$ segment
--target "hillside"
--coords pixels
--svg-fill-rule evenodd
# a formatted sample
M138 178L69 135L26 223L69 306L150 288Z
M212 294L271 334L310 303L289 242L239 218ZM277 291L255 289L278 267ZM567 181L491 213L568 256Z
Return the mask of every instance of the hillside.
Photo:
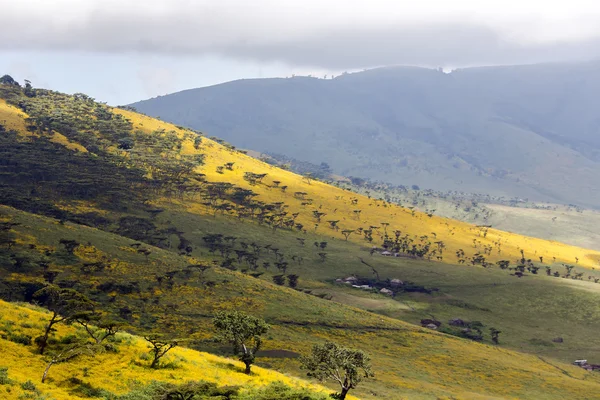
M600 363L600 340L597 336L600 298L599 252L440 218L347 191L273 167L195 132L124 110L110 108L80 94L71 96L39 89L29 98L20 88L0 86L1 176L0 295L6 300L31 301L34 292L49 282L84 293L135 334L158 333L185 337L188 347L225 355L227 350L215 343L211 320L216 311L241 309L264 318L273 326L257 365L301 376L296 357L327 339L369 352L377 378L366 381L351 393L363 399L432 398L585 398L599 389L600 376L566 364L577 357ZM457 318L480 323L482 337L450 326L446 321ZM412 325L424 318L438 319L442 333ZM336 281L353 275L371 289L364 291ZM489 337L492 328L502 331L498 346ZM384 246L401 257L381 256ZM394 297L379 293L387 287ZM394 287L392 279L404 281ZM562 343L551 342L560 335Z
M327 392L324 388L262 368L256 368L252 377L239 372L244 369L238 361L195 351L177 346L164 357L162 362L170 367L162 369L149 369L149 344L142 338L121 332L108 341L107 350L93 354L84 354L70 361L50 366L45 383L39 383L51 356L36 355L26 342L40 333L50 316L46 310L26 304L16 304L0 301L0 347L3 351L3 359L0 368L0 396L6 400L29 398L62 400L88 398L140 398L142 393L150 394L153 386L157 387L161 384L181 385L191 381L201 381L211 383L221 388L221 392L205 398L224 399L216 395L242 390L239 400L263 397L251 397L267 390L266 386L278 383L297 390L305 389L304 396L312 392L315 400L325 400ZM87 334L82 326L60 326L54 336L66 347L73 338L86 338Z
M596 228L600 222L600 211L577 206L528 201L521 199L451 191L444 192L425 189L416 190L402 186L397 186L379 182L365 182L357 178L349 179L342 178L332 182L338 186L373 197L386 199L391 202L425 212L478 225L488 225L500 230L569 244L579 247L600 250L600 233Z
M593 100L600 84L598 62L581 64L560 64L460 69L447 74L434 70L406 67L386 68L344 75L329 80L306 78L244 80L168 95L132 104L141 112L218 136L239 147L265 152L282 154L318 164L325 161L339 174L440 190L455 190L595 207L600 207L600 195L596 179L600 169L599 127Z
M420 299L402 296L389 318L289 289L224 268L211 268L203 274L187 269L190 260L168 251L154 248L148 257L129 250L134 241L87 227L3 209L4 218L20 224L14 229L17 245L14 250L25 262L26 273L14 272L14 266L2 274L2 296L13 300L43 286L45 275L35 265L35 252L28 251L34 239L36 252L53 252L49 257L51 271L59 272L53 279L54 283L86 293L101 304L105 311L124 321L128 330L142 334L152 331L186 339L184 345L224 355L224 349L212 341L211 315L217 310L242 308L265 318L273 326L258 365L300 375L295 357L308 351L310 345L328 339L368 350L378 375L374 381L368 381L355 392L359 398L398 399L398 395L426 399L450 396L469 398L559 398L576 396L583 398L600 388L600 376L556 360L565 354L581 353L583 346L595 345L597 325L583 323L582 318L595 309L600 297L596 292L580 291L575 287L543 284L532 281L513 287L505 274L493 273L493 281L500 282L505 279L503 291L483 301L480 290L491 292L483 276L442 266L420 272L415 269L426 265L409 264L396 272L409 279L445 272L442 299L434 297L429 311L441 319L449 315L470 318L508 293L519 304L539 313L536 297L553 309L544 293L551 289L558 304L569 298L560 314L564 321L553 320L551 332L539 332L538 324L548 323L548 315L542 312L538 319L533 319L531 311L523 310L530 321L517 317L517 322L509 321L512 330L519 326L523 332L506 332L503 344L524 345L529 351L545 351L548 355L528 355L433 332L396 320L399 313L408 311L402 304L420 308L428 304ZM109 377L101 386L98 378L88 381L71 371L78 371L78 364L57 364L51 374L62 390L50 391L54 397L63 391L73 389L73 385L65 382L72 374L93 386L120 393L126 390ZM23 356L30 362L32 348L12 354L11 362L2 364L9 367L9 378L24 381L30 378L42 392L46 387L35 380L44 365L40 357L26 370L21 368ZM89 245L82 246L70 257L58 248L58 238L74 238ZM505 319L514 309L508 303L505 310L496 306L483 322L497 326L509 326L492 318ZM244 377L241 368L232 377L202 373L198 378L230 385ZM349 290L312 283L314 295L325 289L339 301L345 301L341 294ZM9 323L13 332L34 336L40 324L31 326L29 317L20 329ZM365 303L371 306L391 301L372 294L370 303L358 301L363 297L349 296L358 307ZM177 368L160 372L160 380L174 375L179 383L186 373ZM565 346L561 348L550 345L549 338L558 332L565 337ZM133 357L143 351L144 345L137 340L135 349L128 350L120 357ZM167 272L176 272L170 282L159 283L154 277ZM18 319L22 311L3 313L2 321ZM342 254L350 248L334 250L335 257L344 262ZM137 372L125 359L116 365ZM590 360L600 359L596 351L585 351ZM175 360L195 358L175 351ZM454 294L467 291L467 296L457 303ZM465 285L465 279L477 280L469 290ZM389 275L395 268L389 266L380 272ZM21 349L20 345L9 343L7 349ZM520 339L530 336L537 339L529 343ZM385 314L394 309L388 306L380 310ZM145 375L145 368L136 373ZM303 275L309 272L293 270ZM573 324L582 329L572 330ZM349 272L360 270L354 266Z

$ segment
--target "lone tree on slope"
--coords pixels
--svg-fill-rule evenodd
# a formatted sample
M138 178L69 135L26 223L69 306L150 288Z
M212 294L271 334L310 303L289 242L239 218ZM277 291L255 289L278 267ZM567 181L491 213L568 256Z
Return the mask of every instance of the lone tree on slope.
M35 339L41 354L43 354L48 344L48 340L50 335L54 330L55 325L62 322L68 323L80 318L84 315L93 312L94 304L84 295L72 289L63 288L53 285L48 285L34 293L33 297L37 300L39 304L47 308L51 313L51 317L47 324L43 334Z
M149 342L150 346L150 352L153 357L150 368L156 369L160 367L160 359L167 354L168 350L169 351L178 345L178 342L174 340L170 340L166 339L159 335L153 335L149 336L145 336L144 339Z
M245 373L250 375L251 367L255 360L256 354L259 350L262 344L262 336L268 331L270 327L264 320L236 311L226 312L222 311L217 313L213 319L213 323L220 335L221 340L229 342L233 347L233 352L245 365Z
M499 344L499 335L501 332L501 331L493 327L489 327L492 341L495 344Z
M344 400L350 389L356 388L363 378L369 378L374 376L370 363L370 359L363 351L342 347L332 342L327 342L323 344L314 346L310 355L306 357L301 357L302 368L308 370L307 375L322 380L332 380L340 384L341 392L330 396L339 400Z

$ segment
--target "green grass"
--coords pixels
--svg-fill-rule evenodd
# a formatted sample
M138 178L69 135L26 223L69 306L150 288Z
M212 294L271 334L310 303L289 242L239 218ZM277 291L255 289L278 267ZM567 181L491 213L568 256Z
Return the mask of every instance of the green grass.
M193 257L219 259L203 246L202 237L208 233L234 232L239 241L256 242L262 245L272 244L285 254L303 257L302 265L291 261L287 272L300 275L299 288L314 290L314 294L325 293L333 295L333 300L413 323L432 316L444 323L453 318L481 321L502 331L500 338L503 346L570 361L581 356L600 362L600 341L595 334L600 324L594 316L600 315L600 284L546 276L544 271L518 278L496 267L488 268L444 264L384 257L379 255L369 256L367 249L348 242L332 239L328 241L326 262L320 261L312 241L323 240L322 236L307 234L305 247L296 240L297 234L285 231L277 231L251 223L240 224L228 217L211 217L166 211L156 220L159 224L167 220L176 225L195 246ZM306 303L303 297L298 303L276 298L265 302L266 290L260 286L245 284L231 291L221 290L217 299L225 303L236 297L248 298L248 307L255 307L267 318L293 321L299 324L309 321L324 320L331 324L344 324L345 318L325 308L317 319L315 305L324 303L312 296L318 303ZM56 237L69 237L84 243L89 242L111 256L130 263L147 264L144 256L123 250L123 246L134 241L124 240L119 236L84 227L73 229L71 223L66 225L54 224L43 229L31 225L28 234L36 234L40 243L56 245ZM432 295L407 293L399 295L394 299L378 294L368 294L360 290L332 284L335 279L353 275L372 278L372 271L358 260L360 256L377 269L382 279L397 278L430 288L439 288ZM148 257L149 267L165 271L185 267L187 262L172 252L156 250ZM146 266L137 271L116 269L116 280L139 282L142 288L154 285L153 278ZM202 278L220 283L240 274L219 268L210 268ZM559 336L565 338L564 343L544 348L531 344L531 339L549 340ZM259 279L270 284L270 276L279 273L273 265L267 271L260 267L258 272L265 272ZM65 272L58 277L67 280L77 277ZM274 256L265 254L260 259L274 261ZM587 270L585 275L600 276L597 272ZM263 295L252 295L254 290L263 291ZM552 266L556 270L563 272L562 266ZM173 301L167 297L163 300L168 304ZM20 222L18 215L14 220Z
M420 319L434 317L444 322L456 318L481 321L502 331L500 338L503 346L570 361L581 356L600 363L600 340L596 334L600 326L600 285L587 280L587 276L600 277L600 272L581 269L586 280L580 281L546 276L544 266L537 275L529 274L522 278L513 277L508 270L501 270L497 267L487 268L391 258L376 255L369 256L368 249L341 240L329 239L327 249L328 256L325 262L318 261L317 250L311 243L324 237L306 234L306 246L300 246L295 238L299 235L285 231L276 231L251 224L236 224L234 220L222 217L205 218L189 214L166 214L162 218L167 218L183 230L190 239L197 244L205 233L233 232L243 240L253 240L263 244L275 243L284 253L303 256L304 260L301 265L292 263L288 272L300 275L300 287L334 295L333 300L413 323L419 323ZM363 291L331 284L337 278L343 278L353 274L368 278L373 278L372 271L358 260L359 256L377 268L381 279L396 278L440 290L432 295L418 294L402 294L393 300L381 294L367 294ZM556 337L564 337L564 342L547 348L531 345L530 340L535 338L550 340ZM551 265L552 270L564 273L562 265ZM278 313L281 305L277 305L271 312ZM208 255L207 251L200 249L198 255ZM371 302L364 302L362 298L371 298Z
M562 206L550 206L557 209L546 210L531 208L517 208L490 204L485 206L492 210L490 221L496 228L535 237L562 242L589 249L600 249L600 233L597 228L600 223L600 212L591 209L579 210Z

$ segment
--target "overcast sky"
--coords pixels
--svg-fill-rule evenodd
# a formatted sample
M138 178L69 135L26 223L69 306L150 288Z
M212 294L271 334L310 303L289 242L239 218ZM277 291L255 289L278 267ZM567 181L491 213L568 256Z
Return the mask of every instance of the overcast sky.
M122 104L175 91L243 78L336 73L387 65L412 65L449 68L477 65L515 64L600 58L600 0L308 0L0 0L0 74L9 73L18 80L31 79L34 85L69 92L82 91L111 104Z

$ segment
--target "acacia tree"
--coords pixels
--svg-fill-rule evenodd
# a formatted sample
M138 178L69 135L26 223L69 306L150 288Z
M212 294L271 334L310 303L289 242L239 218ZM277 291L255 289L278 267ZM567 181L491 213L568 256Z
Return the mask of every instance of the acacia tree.
M281 286L285 284L285 279L284 275L274 275L272 278L273 282L277 285Z
M323 344L314 346L310 355L306 357L301 357L302 368L308 370L307 376L316 378L321 381L328 380L332 380L340 384L341 392L330 396L339 400L344 400L350 389L356 388L363 378L369 378L374 376L370 363L370 359L365 353L360 350L351 349L342 347L332 342L327 342Z
M79 316L74 320L83 327L90 337L96 344L100 344L105 340L112 336L115 336L117 332L121 329L122 325L120 322L110 319L102 319L100 315L96 313L86 313ZM94 327L90 324L97 325Z
M291 275L287 275L288 280L288 284L290 288L296 288L298 283L298 280L299 276L295 274L289 274Z
M10 75L2 75L4 76L0 77L0 84L4 84L4 85L20 87L19 83L13 79Z
M53 285L48 285L34 293L33 297L38 301L40 305L44 306L51 311L51 317L42 335L35 339L41 354L43 354L48 344L48 338L53 331L56 324L63 322L67 323L75 320L85 315L93 312L94 305L86 296L72 289L63 288Z
M153 357L150 367L151 368L155 369L159 367L159 363L161 358L167 354L167 352L178 345L177 341L173 340L169 340L162 337L158 335L153 335L144 337L145 340L149 342L150 346L150 352Z
M77 342L66 347L56 353L51 355L47 365L43 372L41 382L45 383L46 380L51 367L56 364L61 363L67 362L82 355L93 355L95 351L94 346L84 342Z
M501 331L493 327L491 327L489 328L490 332L492 341L494 344L499 344L499 335L501 332Z
M60 239L59 243L64 246L68 254L73 255L74 252L76 248L81 244L74 240L62 239Z
M245 364L245 373L250 375L251 367L255 360L256 354L259 350L262 344L261 336L269 330L270 326L263 320L246 314L242 312L234 311L227 312L223 311L217 313L213 319L213 323L220 335L220 340L229 342L233 347L233 351L234 355L239 356L239 360Z

